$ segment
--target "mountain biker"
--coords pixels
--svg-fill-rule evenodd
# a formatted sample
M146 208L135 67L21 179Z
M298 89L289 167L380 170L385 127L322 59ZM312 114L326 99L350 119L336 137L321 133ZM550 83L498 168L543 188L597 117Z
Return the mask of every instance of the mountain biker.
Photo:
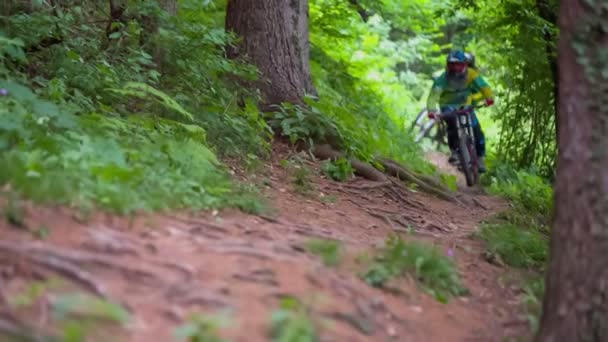
M446 61L446 69L439 77L435 79L427 100L427 106L430 118L438 114L437 104L442 112L449 112L471 104L473 103L473 96L478 93L482 94L486 106L490 106L494 104L493 93L489 86L474 67L469 67L465 53L459 50L449 52ZM485 152L485 138L478 120L474 112L472 114L472 122L476 149L478 156L479 172L485 172L486 168L484 160ZM449 159L450 164L458 161L458 136L456 118L450 120L446 120L448 137L448 142L451 152Z

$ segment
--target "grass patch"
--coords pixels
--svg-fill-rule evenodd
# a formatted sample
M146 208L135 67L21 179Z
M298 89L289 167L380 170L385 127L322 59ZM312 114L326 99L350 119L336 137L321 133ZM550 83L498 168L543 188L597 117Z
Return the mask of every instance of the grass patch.
M449 297L464 295L469 291L461 284L456 266L452 260L442 254L438 248L419 243L403 241L399 236L393 235L387 239L384 247L380 250L367 270L363 275L364 280L369 284L376 287L381 287L390 279L410 273L422 286L428 292L441 302L446 303Z
M309 196L314 189L314 187L311 181L311 177L313 174L313 170L304 163L305 157L300 154L295 154L288 159L284 159L280 161L280 165L286 170L291 178L291 182L293 186L293 190L298 193L305 196Z
M551 184L545 179L540 176L533 170L515 170L512 166L495 160L488 173L482 177L482 183L487 186L489 192L507 199L512 203L513 209L500 214L499 217L513 224L524 227L531 227L548 235L553 203L553 190Z
M545 286L544 277L539 275L531 278L526 281L523 287L524 293L522 301L530 327L533 333L536 333L538 330L542 313L543 299L545 291Z
M306 243L306 247L309 252L320 257L326 266L335 266L341 261L342 246L340 242L335 240L319 239L311 239Z
M507 264L514 267L527 268L542 268L547 261L549 252L548 239L545 235L533 229L523 229L516 225L511 223L495 223L484 225L479 233L480 238L487 242L487 248L489 252L499 256Z
M224 327L229 325L228 317L224 316L214 316L198 314L193 314L186 323L175 330L175 335L179 341L198 342L228 342L219 336L219 331L221 327Z
M273 312L271 318L271 326L270 333L271 341L276 342L314 342L319 340L317 329L313 321L310 311L295 298L291 297L286 297L281 300L280 307Z

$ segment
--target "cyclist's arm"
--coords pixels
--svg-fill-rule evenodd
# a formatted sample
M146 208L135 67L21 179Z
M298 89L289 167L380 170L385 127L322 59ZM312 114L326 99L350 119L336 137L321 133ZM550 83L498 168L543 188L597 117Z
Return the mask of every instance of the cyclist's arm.
M487 82L481 76L477 76L473 81L476 87L484 98L487 99L493 99L494 95L492 90L489 86Z
M434 82L429 95L427 99L427 108L429 111L437 109L442 92L443 94L444 86L444 79L443 75L434 80Z

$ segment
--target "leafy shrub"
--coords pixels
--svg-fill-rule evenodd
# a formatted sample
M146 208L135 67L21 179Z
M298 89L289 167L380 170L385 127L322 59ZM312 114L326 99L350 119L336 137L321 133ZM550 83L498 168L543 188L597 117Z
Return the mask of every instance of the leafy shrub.
M5 84L11 95L0 99L0 161L5 168L0 176L0 184L10 184L13 189L32 199L45 202L50 201L86 207L97 205L119 212L127 212L137 209L160 209L186 207L203 208L219 207L230 204L246 203L229 180L213 153L205 145L205 131L200 127L165 119L134 116L120 117L111 117L92 114L77 117L70 113L69 107L57 105L39 98L25 87L13 83Z
M439 301L446 302L449 297L462 295L468 293L459 280L457 269L454 262L440 252L437 248L414 242L406 242L396 235L392 235L387 239L386 244L379 252L374 261L363 276L364 280L372 286L381 287L390 279L408 273L412 275L423 287Z
M330 136L336 136L339 132L335 122L314 107L308 108L288 103L285 103L279 106L272 106L277 110L271 113L268 121L271 126L283 135L288 137L292 144L298 141L306 141L311 147L316 142L323 142Z
M322 169L325 174L329 177L334 180L343 182L353 177L354 173L354 169L352 167L350 162L345 158L340 158L334 161L327 161L322 164Z

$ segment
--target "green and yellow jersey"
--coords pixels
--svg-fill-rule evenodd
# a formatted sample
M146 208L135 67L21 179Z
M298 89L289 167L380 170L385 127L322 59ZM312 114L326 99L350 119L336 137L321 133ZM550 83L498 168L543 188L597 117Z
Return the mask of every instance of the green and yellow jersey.
M489 86L486 82L480 75L478 71L472 68L468 68L466 78L459 82L452 82L448 80L445 71L435 79L429 96L427 100L427 108L437 108L437 104L441 107L446 106L460 106L476 104L485 99L492 98L493 94Z

